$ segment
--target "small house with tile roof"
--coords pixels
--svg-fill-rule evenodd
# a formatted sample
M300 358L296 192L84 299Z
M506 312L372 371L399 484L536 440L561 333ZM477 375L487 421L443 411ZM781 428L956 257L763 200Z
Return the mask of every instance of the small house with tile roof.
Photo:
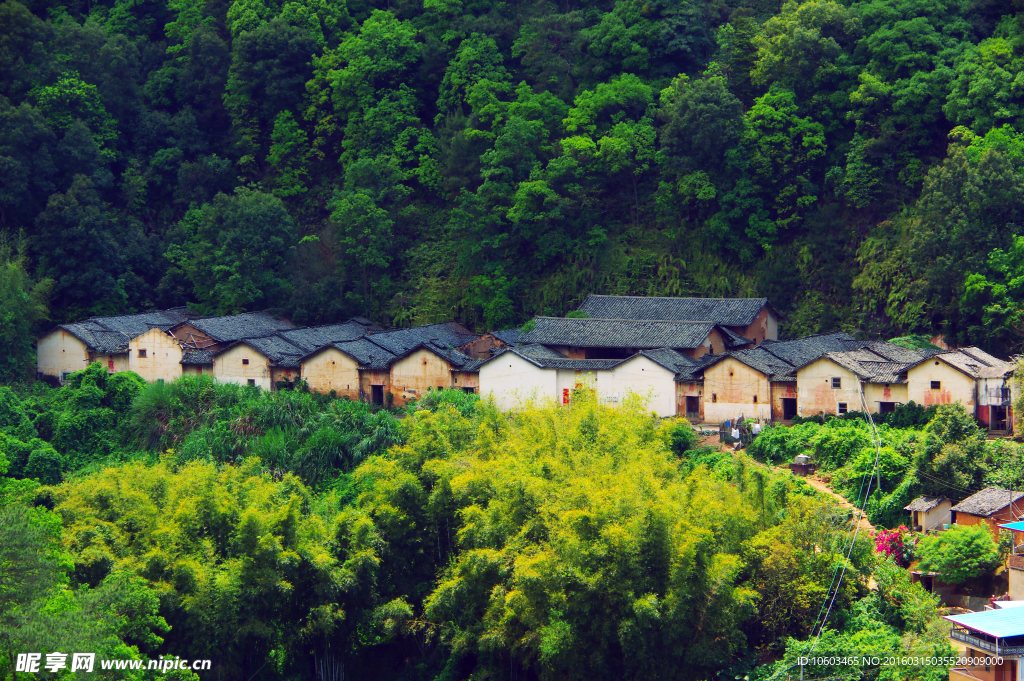
M712 322L697 322L685 321L536 317L533 328L520 336L520 342L526 344L540 344L555 350L564 356L575 359L626 359L641 350L669 348L694 358L707 354L721 354L728 350L751 346L751 339L744 338Z
M329 394L333 392L336 396L369 401L378 404L384 403L386 393L390 391L390 364L397 356L365 336L355 339L335 342L311 351L300 359L302 377L312 391Z
M950 509L953 523L959 525L984 525L990 529L996 542L999 542L1000 524L1016 522L1024 515L1024 492L1007 490L993 487L988 487L961 501Z
M269 391L274 390L279 382L292 382L300 377L300 360L305 353L303 349L288 341L279 335L237 340L212 353L213 364L212 371L214 377L221 382L253 385Z
M101 361L111 373L130 369L129 350L133 340L154 329L165 331L193 316L184 307L171 309L127 315L99 316L82 321L58 325L37 340L37 376L62 382L70 373L81 370L93 362ZM150 350L141 346L132 350L134 355L138 349Z
M924 532L941 528L945 525L951 523L951 510L953 503L951 499L935 496L919 496L903 509L911 513L910 526L913 531Z
M577 310L594 319L666 320L681 321L709 321L723 326L738 336L750 339L753 345L767 339L778 339L778 324L781 316L766 298L698 298L589 295Z

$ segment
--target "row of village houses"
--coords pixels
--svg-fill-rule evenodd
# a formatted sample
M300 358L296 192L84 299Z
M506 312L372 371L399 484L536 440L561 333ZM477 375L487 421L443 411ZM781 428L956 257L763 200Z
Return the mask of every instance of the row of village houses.
M38 373L60 380L91 362L101 361L113 372L131 369L149 381L170 380L187 373L208 373L223 381L253 384L272 391L281 381L304 380L312 390L380 403L392 401L398 406L434 388L455 388L493 396L504 409L529 396L569 401L574 390L586 384L605 402L618 403L630 392L650 395L652 410L661 416L681 415L703 422L718 422L742 416L777 421L799 416L868 410L881 413L911 401L925 406L960 402L993 430L1007 430L1011 421L1013 365L972 347L948 351L911 349L881 341L861 341L841 331L785 341L778 340L779 315L766 299L662 298L590 295L573 318L537 317L522 330L474 334L454 321L388 331L363 318L317 327L299 327L263 312L204 318L180 309L98 318L58 326L38 340Z

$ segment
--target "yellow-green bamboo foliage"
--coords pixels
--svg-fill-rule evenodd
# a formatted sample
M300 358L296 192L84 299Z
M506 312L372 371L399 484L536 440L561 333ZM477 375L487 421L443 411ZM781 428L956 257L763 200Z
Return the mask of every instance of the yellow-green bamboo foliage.
M450 533L452 555L425 603L421 625L454 649L454 661L469 655L486 666L532 668L551 678L699 678L708 669L725 664L744 642L739 623L753 612L754 593L737 587L740 544L755 533L756 515L744 492L701 467L684 478L669 447L669 423L659 424L637 397L618 409L600 405L580 393L570 408L532 404L507 417L490 411L479 419L474 433L454 411L417 412L407 425L408 444L392 451L389 461L370 462L360 470L375 481L361 503L378 508L400 508L410 493L426 501L433 523L442 525L440 536ZM446 553L445 536L436 550ZM394 494L393 504L382 498Z
M196 461L176 469L167 455L159 464L127 463L51 488L52 498L64 524L63 547L74 558L76 578L95 584L111 573L129 571L147 579L161 595L161 610L173 628L168 637L171 650L186 650L196 657L242 660L241 667L225 670L229 676L244 674L244 661L321 636L342 621L345 614L339 604L343 592L357 581L362 554L357 540L349 541L354 563L339 561L333 548L338 539L333 517L310 511L311 496L300 480L289 473L278 480L262 472L258 459L250 459L235 467Z

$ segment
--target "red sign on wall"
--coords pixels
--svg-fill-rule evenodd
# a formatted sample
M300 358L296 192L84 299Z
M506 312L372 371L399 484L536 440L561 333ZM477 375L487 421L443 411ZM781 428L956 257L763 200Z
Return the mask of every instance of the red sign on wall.
M566 389L563 389L563 405L568 405L569 403L570 390L568 388L564 388Z

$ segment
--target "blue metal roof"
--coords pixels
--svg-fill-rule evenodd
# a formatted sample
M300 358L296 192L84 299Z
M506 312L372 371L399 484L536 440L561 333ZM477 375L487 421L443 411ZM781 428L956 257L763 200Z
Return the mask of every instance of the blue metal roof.
M1018 608L1008 608L995 610L969 613L961 615L945 616L947 620L967 628L986 634L995 638L1006 638L1018 636L1024 636L1024 609Z
M1002 524L998 527L1020 532L1024 532L1024 521L1017 521L1012 523Z

